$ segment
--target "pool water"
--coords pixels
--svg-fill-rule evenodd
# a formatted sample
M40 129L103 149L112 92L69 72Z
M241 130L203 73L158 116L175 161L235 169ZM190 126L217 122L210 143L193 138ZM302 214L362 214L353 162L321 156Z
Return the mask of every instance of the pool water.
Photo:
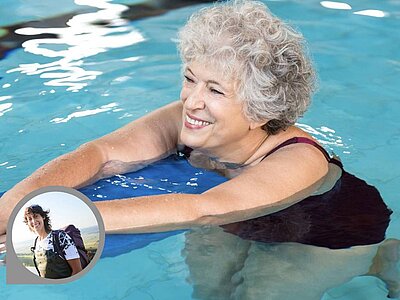
M0 3L0 26L4 26L84 10L70 20L67 28L20 28L18 34L56 33L61 35L59 39L34 39L11 51L0 61L0 191L7 190L47 161L75 148L85 142L103 135L179 97L181 80L179 59L175 45L176 33L191 13L208 4L194 5L171 11L163 15L131 21L119 17L124 9L124 5L139 1L56 1L47 0L28 5L25 1L6 0ZM308 112L299 122L299 126L310 132L329 150L340 156L347 170L377 187L387 204L394 212L386 237L400 238L400 208L396 186L400 186L400 170L396 158L400 151L400 124L397 119L400 111L400 87L398 83L400 72L400 3L396 1L348 1L345 9L329 8L335 3L291 0L287 1L264 1L275 14L299 28L306 38L319 74L319 89ZM5 286L5 267L0 267L0 294L2 299L20 299L45 295L62 299L193 299L193 283L188 280L189 270L182 252L185 247L185 234L180 234L121 255L101 259L92 271L78 281L69 284L50 286ZM357 277L349 282L333 288L323 295L323 299L386 299L386 291L382 282L372 277ZM98 20L110 22L109 26L92 24ZM5 33L0 30L0 37Z

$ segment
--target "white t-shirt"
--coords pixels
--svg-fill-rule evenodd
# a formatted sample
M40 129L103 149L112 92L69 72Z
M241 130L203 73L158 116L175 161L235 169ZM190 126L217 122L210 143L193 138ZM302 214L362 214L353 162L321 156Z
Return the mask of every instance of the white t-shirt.
M63 231L59 231L60 250L64 252L65 259L68 260L79 258L79 254L74 242L70 236L66 233ZM42 240L37 239L36 250L36 251L49 250L53 250L51 251L55 252L52 239L52 232L51 232Z

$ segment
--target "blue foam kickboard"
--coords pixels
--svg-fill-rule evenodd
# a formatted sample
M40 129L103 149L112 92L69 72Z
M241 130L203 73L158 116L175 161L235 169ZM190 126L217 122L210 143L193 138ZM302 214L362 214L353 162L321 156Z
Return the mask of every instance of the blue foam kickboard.
M137 171L100 180L93 184L78 190L94 201L100 201L151 195L171 193L182 193L199 194L227 180L227 179L213 172L202 169L194 168L185 158L175 155L173 155L165 159L159 161ZM106 235L105 245L103 250L102 257L107 257L114 256L128 252L134 249L142 248L152 242L183 232L183 230L160 233L128 234L124 234Z

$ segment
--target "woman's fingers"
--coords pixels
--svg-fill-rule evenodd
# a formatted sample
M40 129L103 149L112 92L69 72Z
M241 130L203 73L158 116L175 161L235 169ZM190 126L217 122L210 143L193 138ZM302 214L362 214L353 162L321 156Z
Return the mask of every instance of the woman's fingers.
M0 235L0 255L6 252L6 234L2 234L4 235Z
M2 234L4 235L0 235L0 266L5 265L6 263L6 255L5 257L6 249L6 234Z
M2 256L1 255L0 262L0 266L5 266L6 264L6 255Z

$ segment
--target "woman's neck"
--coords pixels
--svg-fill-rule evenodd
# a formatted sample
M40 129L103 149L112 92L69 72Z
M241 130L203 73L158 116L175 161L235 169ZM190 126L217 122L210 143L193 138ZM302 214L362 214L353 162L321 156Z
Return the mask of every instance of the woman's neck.
M39 240L44 240L42 239L46 238L49 233L50 232L45 231L47 230L43 230L39 232L37 232L38 237L39 235Z
M258 152L258 151L270 136L268 133L261 129L257 131L250 134L245 138L227 145L220 149L213 149L207 154L211 159L225 164L241 166L249 164L261 155Z

